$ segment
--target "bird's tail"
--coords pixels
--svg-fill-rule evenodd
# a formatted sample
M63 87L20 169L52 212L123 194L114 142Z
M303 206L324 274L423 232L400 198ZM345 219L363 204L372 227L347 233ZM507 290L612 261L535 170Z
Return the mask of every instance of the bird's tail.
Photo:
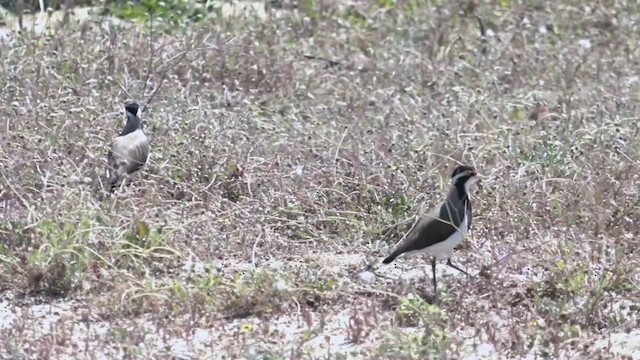
M388 264L392 262L397 258L398 254L397 254L394 252L383 260L384 265L385 264Z

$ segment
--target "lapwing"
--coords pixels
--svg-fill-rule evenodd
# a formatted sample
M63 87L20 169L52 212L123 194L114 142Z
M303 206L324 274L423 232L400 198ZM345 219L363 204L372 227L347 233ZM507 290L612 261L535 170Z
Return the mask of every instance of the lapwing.
M451 262L454 248L461 243L472 222L472 211L469 196L469 189L480 177L472 166L457 166L451 176L451 186L446 201L420 218L405 238L388 257L383 260L383 264L389 264L401 255L426 254L432 256L431 263L433 278L434 294L436 294L437 285L435 269L437 260L447 259L447 265L467 275L469 274Z
M108 153L110 191L113 192L120 184L124 185L124 179L137 173L147 163L149 152L149 140L143 130L143 124L138 114L139 106L136 102L125 104L125 109L127 120L126 124L120 134L112 141L110 150Z

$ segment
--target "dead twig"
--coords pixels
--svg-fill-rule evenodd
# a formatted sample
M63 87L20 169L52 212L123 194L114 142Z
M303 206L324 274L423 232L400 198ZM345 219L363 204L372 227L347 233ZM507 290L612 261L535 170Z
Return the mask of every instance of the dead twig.
M480 30L481 40L482 46L481 50L481 54L485 55L487 51L487 45L488 43L486 34L486 30L485 26L481 17L477 15L474 15L474 16L478 22Z
M149 13L149 35L148 39L149 47L150 54L147 68L147 72L145 80L142 91L143 96L144 96L149 80L151 76L151 70L153 65L153 61L156 50L153 45L153 13L151 10Z
M306 59L322 61L327 62L327 67L332 68L344 64L340 61L327 59L327 58L311 55L303 55Z
M144 113L151 102L161 87L163 83L166 78L168 71L172 69L176 66L181 63L184 58L190 53L194 51L209 50L213 49L215 50L219 50L220 46L193 47L196 41L195 38L189 45L187 49L175 55L171 58L165 62L165 68L160 78L160 82L156 88L155 88L150 97L142 108L141 113ZM220 45L226 45L236 37L234 36L224 42Z

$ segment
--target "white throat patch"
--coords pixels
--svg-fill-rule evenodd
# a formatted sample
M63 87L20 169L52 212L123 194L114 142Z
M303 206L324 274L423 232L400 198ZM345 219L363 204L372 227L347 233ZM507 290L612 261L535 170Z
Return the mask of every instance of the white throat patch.
M471 186L476 183L479 179L477 176L472 176L474 177L469 178L469 180L464 184L465 192L467 195L467 196L469 195Z
M464 184L465 193L468 195L471 187L474 184L479 180L478 176L471 176ZM465 176L465 174L461 173L452 178L451 183L452 186L455 186L456 183L460 178Z

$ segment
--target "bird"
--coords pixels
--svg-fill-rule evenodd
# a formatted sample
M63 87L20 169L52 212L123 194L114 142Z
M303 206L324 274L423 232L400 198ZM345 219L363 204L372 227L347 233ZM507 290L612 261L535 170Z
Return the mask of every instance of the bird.
M402 255L426 254L431 256L431 265L433 276L434 293L437 297L437 286L435 269L437 260L447 259L447 265L469 276L469 274L451 262L454 248L461 243L471 226L472 220L472 210L469 195L470 187L479 180L480 176L472 166L462 165L456 167L452 173L450 189L447 198L443 203L431 210L426 215L419 218L404 240L394 249L392 253L383 260L383 264L389 264Z
M111 146L107 156L110 173L109 179L110 185L110 192L113 192L120 184L124 185L124 180L127 176L131 176L138 172L146 163L148 159L150 146L148 138L143 130L143 125L138 113L139 105L134 102L125 104L125 110L127 121L123 129L117 137L112 141Z

